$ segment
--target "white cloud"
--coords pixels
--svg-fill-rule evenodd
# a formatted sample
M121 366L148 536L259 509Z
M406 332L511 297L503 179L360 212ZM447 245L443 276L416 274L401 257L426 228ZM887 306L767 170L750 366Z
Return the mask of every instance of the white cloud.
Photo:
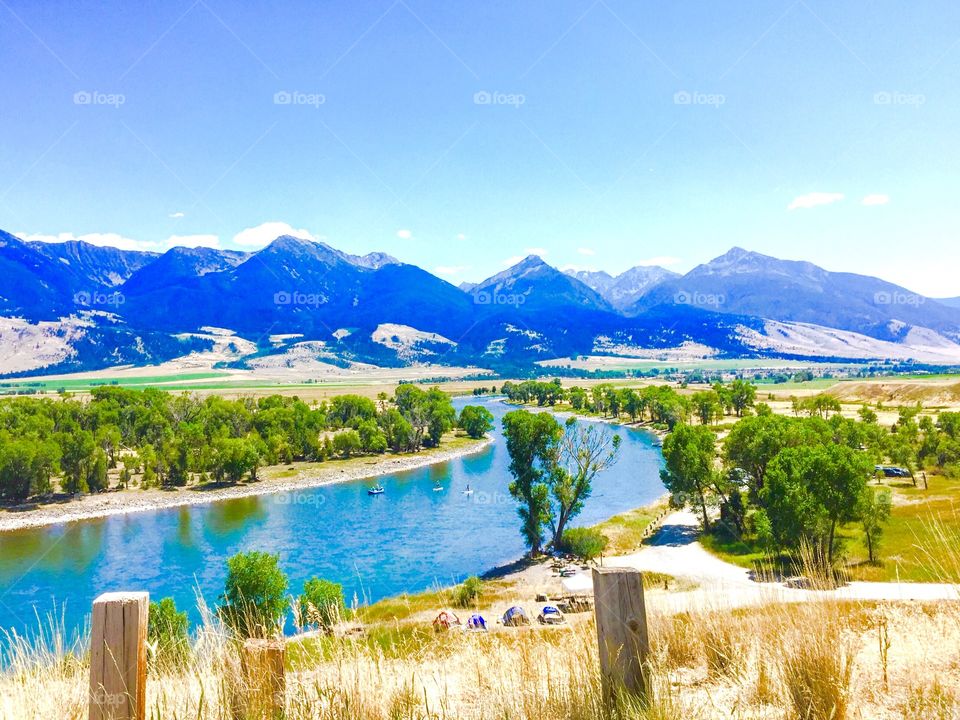
M593 249L582 247L577 249L578 253L585 256L595 256L595 252Z
M454 276L462 274L465 271L470 269L470 266L438 266L433 270L437 275L448 276Z
M807 209L823 205L828 205L843 200L845 196L841 193L815 192L797 196L787 207L788 210L802 209Z
M459 233L460 234L457 234L456 238L461 241L466 240L466 235L463 233Z
M399 229L396 234L398 238L405 239L411 239L413 235L412 231L408 229Z
M288 235L302 239L317 240L307 229L296 229L287 223L278 221L269 221L256 226L244 229L233 237L233 243L244 247L255 248L261 248L266 246L282 235Z
M184 217L185 213L178 211L173 213L172 213L167 217L174 219L179 219Z
M885 194L871 194L864 197L861 202L863 206L875 206L884 205L890 202L890 196Z

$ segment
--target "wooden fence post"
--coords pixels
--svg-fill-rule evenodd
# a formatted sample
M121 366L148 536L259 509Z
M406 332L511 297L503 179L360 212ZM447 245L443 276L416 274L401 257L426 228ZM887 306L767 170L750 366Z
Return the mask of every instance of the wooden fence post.
M91 636L89 720L144 720L146 716L146 648L149 602L149 595L145 592L116 592L101 594L93 603Z
M241 686L234 708L234 717L238 720L274 720L284 717L285 707L285 643L281 640L247 639L241 650Z
M642 580L642 575L637 569L606 567L593 569L594 600L601 669L605 696L612 702L621 690L636 696L645 696L648 690L644 667L650 650Z

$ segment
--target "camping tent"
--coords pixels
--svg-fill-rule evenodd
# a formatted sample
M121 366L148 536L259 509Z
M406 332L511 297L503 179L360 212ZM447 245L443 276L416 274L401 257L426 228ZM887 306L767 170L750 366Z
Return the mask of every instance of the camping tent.
M486 620L479 614L474 613L468 619L467 624L467 628L473 630L486 630Z
M563 614L556 606L547 605L542 608L541 614L538 617L538 621L542 624L560 624L566 621Z
M506 611L503 617L503 624L506 626L514 626L529 625L530 621L529 618L524 610L518 606L513 606Z
M441 611L433 622L434 630L446 630L452 627L462 625L459 619L453 612Z

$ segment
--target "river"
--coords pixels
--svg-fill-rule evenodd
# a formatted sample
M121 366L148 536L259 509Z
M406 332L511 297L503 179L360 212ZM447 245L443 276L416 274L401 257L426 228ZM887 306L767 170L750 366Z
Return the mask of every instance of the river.
M493 443L481 452L416 470L387 474L378 479L387 492L379 496L368 496L369 481L348 482L311 489L94 519L0 534L0 627L36 631L38 617L55 612L70 633L83 627L95 596L112 590L147 590L155 600L169 595L197 621L196 593L214 604L223 587L226 558L239 551L260 550L279 553L281 566L290 578L290 592L299 593L305 580L316 575L343 583L347 601L371 602L390 596L447 585L519 558L524 553L515 501L508 495L508 457L499 419L512 408L497 399L458 398L455 405L485 403L497 419ZM593 493L574 525L592 525L615 514L649 503L665 492L658 476L663 459L651 433L603 424L605 431L618 431L623 439L617 465L596 477Z

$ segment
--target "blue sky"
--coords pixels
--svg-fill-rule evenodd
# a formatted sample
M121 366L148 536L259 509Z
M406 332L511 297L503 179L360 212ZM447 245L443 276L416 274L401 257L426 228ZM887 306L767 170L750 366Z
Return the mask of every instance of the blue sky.
M85 237L97 242L158 249L179 243L255 248L285 226L353 253L381 249L457 282L499 272L510 259L538 249L550 263L619 271L637 263L661 262L680 272L738 245L781 257L809 259L830 269L875 274L933 296L960 295L957 183L960 147L960 5L954 2L778 0L743 3L639 3L626 0L446 3L429 0L386 0L270 3L199 0L85 2L0 0L0 228L31 237Z

